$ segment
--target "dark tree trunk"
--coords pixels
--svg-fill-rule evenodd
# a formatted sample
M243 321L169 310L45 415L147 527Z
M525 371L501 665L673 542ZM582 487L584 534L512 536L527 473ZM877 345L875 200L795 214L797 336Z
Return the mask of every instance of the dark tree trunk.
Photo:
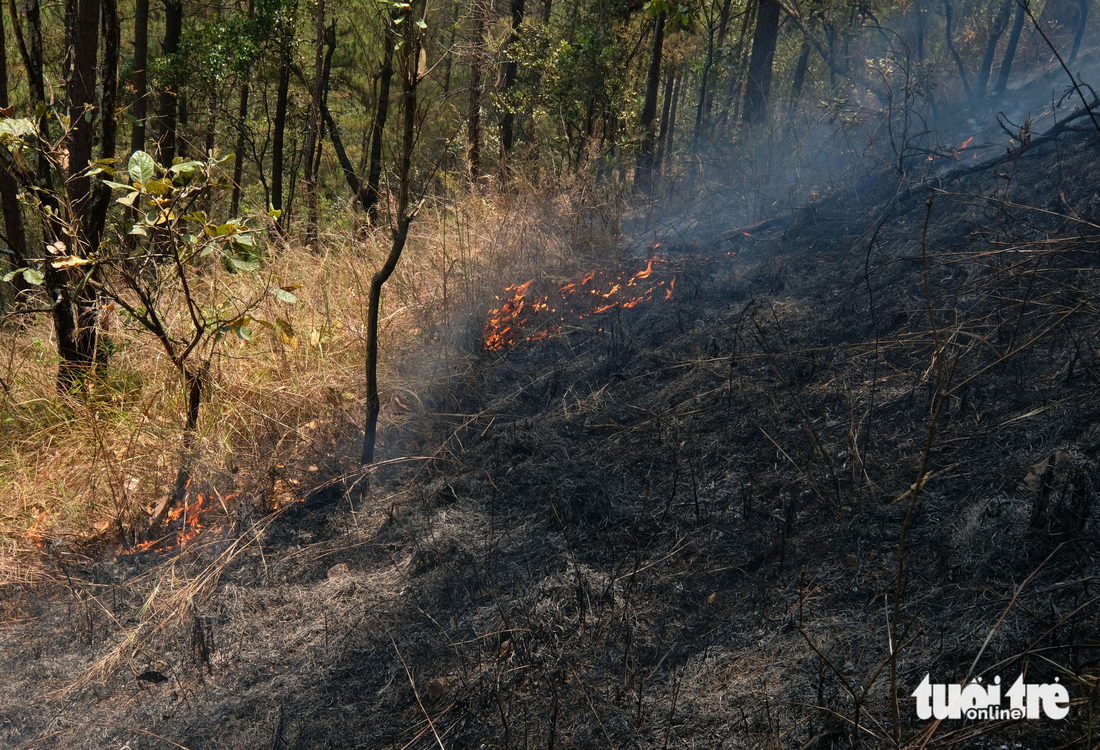
M134 24L134 68L131 78L131 84L134 89L134 100L132 111L134 121L131 136L131 152L145 149L148 82L147 72L148 58L148 28L149 0L136 0Z
M481 174L481 140L480 127L481 99L483 91L483 83L482 79L486 24L483 0L474 0L473 6L474 22L474 33L471 46L472 50L470 81L470 98L468 118L468 167L471 184L475 185Z
M792 85L792 90L793 98L797 100L801 97L805 79L808 69L809 60L811 49L811 45L808 40L804 39L801 46Z
M242 188L241 184L243 179L243 156L246 145L246 125L250 94L250 75L246 75L241 86L237 125L238 131L238 137L236 143L233 176L233 188L231 196L230 214L231 218L237 216L239 210ZM250 21L253 17L255 8L255 0L249 0L247 13ZM139 2L148 2L148 0L139 0Z
M665 151L662 160L673 153L675 145L675 135L678 105L683 77L682 75L677 75L674 81L672 96L672 103L669 118L667 138L665 144Z
M289 80L291 71L289 41L283 40L282 61L276 101L276 109L273 123L271 199L272 208L281 212L283 208L284 144L288 102ZM289 217L282 213L278 219L279 227L285 231Z
M711 98L708 86L715 55L714 30L708 25L708 36L706 48L706 57L702 71L699 96L697 104L695 127L693 137L693 150L698 152L707 123L707 105Z
M988 82L997 45L1007 25L1011 9L1015 0L1004 0L1000 6L991 26L989 37L976 84L976 95L979 102L987 97Z
M745 123L751 124L760 123L766 119L769 104L773 62L778 35L780 8L779 0L760 0L746 84L745 101L742 118Z
M16 7L15 0L8 0L8 6L13 22L13 33L27 72L30 92L31 109L40 113L37 120L38 130L43 140L50 141L50 122L49 113L46 108L42 27L39 0L29 0L22 7L23 13ZM38 149L35 180L38 185L51 185L51 168L48 156L43 149ZM20 18L24 13L29 32L25 35Z
M379 89L376 109L371 129L371 138L370 161L367 183L363 198L363 207L371 224L376 223L382 167L382 148L390 101L390 94L393 69L393 56L395 51L397 30L391 19L387 19L384 41L383 62L379 74Z
M669 66L665 80L663 101L659 127L659 131L654 169L660 174L663 161L669 125L669 121L675 77L675 70Z
M1028 0L1022 0L1022 2L1018 1L1016 14L1013 25L1003 58L994 93L995 96L1000 97L1005 93L1013 61L1026 16L1026 4Z
M306 191L307 207L306 244L311 247L315 246L318 238L318 227L319 215L316 178L314 167L314 153L317 149L321 122L320 114L324 73L325 5L325 0L318 0L315 46L315 59L314 80L311 88L311 105L309 125L305 148L303 177Z
M377 377L379 312L382 287L396 269L407 240L409 228L417 212L409 210L411 195L411 161L416 138L417 90L421 75L419 70L420 38L417 28L413 23L406 23L403 28L401 63L403 111L403 125L401 158L398 171L398 191L396 205L396 218L390 252L383 266L372 278L368 299L367 352L365 365L367 385L367 412L364 428L364 439L361 464L373 464L380 406ZM418 0L409 10L409 15L419 18L424 12L424 1Z
M21 205L18 199L18 182L6 166L0 166L0 206L4 216L6 236L11 256L12 268L27 268L27 246ZM8 88L8 77L6 61L6 38L2 11L0 14L0 109L9 107ZM28 291L30 287L21 275L13 279L18 295Z
M170 74L169 82L161 96L160 109L160 163L168 168L177 154L177 121L179 113L179 83ZM165 29L162 47L162 54L170 59L178 52L182 34L183 10L183 0L165 0Z
M505 102L505 110L501 124L502 177L507 178L507 164L514 142L514 110ZM512 31L508 41L509 47L516 42L523 21L524 9L524 0L511 0ZM500 94L502 101L516 81L518 67L517 62L510 56L505 64L503 80Z
M656 114L663 46L664 28L667 14L661 13L655 17L653 44L646 86L644 103L640 123L643 134L639 153L635 179L635 190L644 194L651 193L653 186L654 147L656 140Z
M450 92L451 80L454 56L454 50L457 33L460 10L460 4L456 1L453 6L453 13L450 21L451 25L449 39L445 53L444 64L443 97L446 100Z
M67 93L68 104L72 125L68 141L70 173L66 182L67 203L72 212L70 226L78 227L78 231L63 232L59 239L63 241L66 255L85 258L97 245L105 217L95 217L92 183L85 166L92 158L95 121L78 115L96 104L97 58L99 50L101 13L100 0L82 0L75 12ZM96 360L98 325L95 300L87 285L78 284L79 276L71 270L57 271L48 260L44 265L51 296L56 300L52 309L59 355L58 386L63 392L78 384L92 368ZM113 118L113 109L102 116ZM111 88L113 82L105 82L105 88Z
M953 40L952 24L953 10L950 0L943 0L945 15L945 25L946 45L956 65L964 90L969 105L974 106L974 100L963 63L955 47Z
M1073 64L1077 58L1086 28L1089 8L1089 0L1079 0L1079 11L1073 45L1067 64Z

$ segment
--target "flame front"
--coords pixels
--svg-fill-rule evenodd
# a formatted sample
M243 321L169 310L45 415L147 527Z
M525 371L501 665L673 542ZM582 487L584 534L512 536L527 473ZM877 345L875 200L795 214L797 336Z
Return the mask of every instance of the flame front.
M166 533L161 538L143 542L135 546L129 553L152 551L157 552L166 552L177 548L183 550L205 532L216 534L221 530L221 526L217 524L212 525L208 523L211 512L215 510L212 503L201 493L195 494L193 499L188 491L181 505L168 512ZM226 499L234 496L230 495Z
M485 351L501 351L523 341L531 342L543 340L561 331L564 326L573 324L587 317L604 313L615 308L630 309L651 300L660 289L665 291L663 299L671 299L675 276L669 272L667 261L656 256L648 260L645 268L632 274L622 268L618 273L599 270L593 270L559 288L556 296L561 297L552 303L549 296L528 296L533 280L507 287L497 299L501 304L489 312L484 332Z

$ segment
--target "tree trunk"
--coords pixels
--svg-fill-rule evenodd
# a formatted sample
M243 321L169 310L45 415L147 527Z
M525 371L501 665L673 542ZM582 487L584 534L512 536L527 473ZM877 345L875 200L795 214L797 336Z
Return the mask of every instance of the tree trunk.
M998 42L1007 26L1009 16L1014 0L1004 0L998 10L992 24L984 55L976 84L976 96L979 101L984 101L987 95L988 83L993 60Z
M4 217L6 234L13 268L27 267L27 246L21 205L18 199L18 184L14 176L7 167L0 167L0 204ZM0 107L5 109L9 106L8 89L8 77L6 61L6 40L3 13L0 13ZM18 294L29 290L30 286L20 274L13 279Z
M503 178L507 180L507 165L514 141L514 112L510 106L504 102L505 111L501 123L501 148L502 166L501 173ZM524 0L511 0L512 30L505 51L517 41L524 14ZM514 58L510 57L505 64L503 80L500 95L502 102L516 81L518 65Z
M474 24L474 33L471 46L472 50L470 81L470 98L468 118L468 166L471 185L475 185L481 174L481 148L480 125L481 99L483 91L482 72L486 23L485 17L486 11L483 6L483 0L474 0L473 6Z
M746 84L745 101L742 117L744 123L753 124L763 122L766 118L769 104L773 62L778 33L780 9L779 0L760 0Z
M379 91L375 114L371 129L371 139L370 162L367 183L363 199L363 207L369 223L374 224L377 219L377 205L379 201L380 181L382 169L382 147L390 101L390 93L393 70L393 59L396 43L396 28L390 17L386 24L384 41L383 62L379 75Z
M974 105L974 101L971 89L969 85L964 66L953 42L952 25L953 10L950 0L943 0L945 15L945 25L946 45L956 65L964 90L967 101L970 106Z
M665 145L665 151L662 160L673 153L675 145L674 137L676 128L678 104L683 79L683 75L677 75L675 79L672 94L672 102L668 126L668 133Z
M170 167L177 153L177 128L179 87L178 82L169 77L169 82L161 96L160 109L161 131L159 140L160 146L160 161L163 166ZM162 46L162 55L169 58L178 53L182 34L183 10L183 0L165 0L165 31Z
M667 14L662 12L657 15L655 20L653 44L640 125L643 132L635 178L635 191L644 194L651 193L653 186L654 147L656 140L656 112L663 48L664 28Z
M316 179L314 168L314 153L317 149L321 120L320 116L324 63L325 13L325 0L318 0L315 46L315 59L314 80L311 89L311 105L309 127L305 148L303 180L305 184L307 205L306 245L312 248L317 244L319 213Z
M1023 0L1017 4L1017 10L1013 25L1004 55L993 96L1002 97L1005 93L1013 61L1026 16L1026 5L1029 0Z
M406 243L410 226L417 211L409 211L411 192L411 161L416 138L417 88L420 81L419 61L421 40L419 30L415 23L407 22L403 26L403 38L401 48L401 68L404 122L401 157L398 173L398 189L395 224L390 252L383 266L372 278L368 301L366 373L367 387L367 412L364 428L364 440L361 461L363 465L373 463L380 406L377 375L378 347L378 330L381 289L396 268ZM409 19L422 17L425 5L424 0L416 0L408 11Z
M243 155L246 144L246 125L250 93L250 74L246 74L241 86L237 125L238 131L238 137L236 143L233 176L233 188L231 196L230 217L236 217L239 211L242 188L241 183L243 179ZM254 17L255 0L249 0L247 14L250 21ZM149 0L137 0L147 4Z
M1089 5L1089 0L1079 0L1079 12L1072 50L1068 60L1068 64L1072 65L1075 61L1079 52L1086 26L1088 17Z
M31 110L38 113L37 124L40 138L45 141L50 141L50 122L49 113L45 106L46 100L44 71L43 42L39 0L29 0L22 7L23 13L16 7L15 0L8 0L8 6L13 22L13 34L24 62L29 84ZM48 156L43 149L37 149L37 159L35 175L35 182L40 186L51 186L51 167ZM20 18L25 14L29 33L25 35Z
M804 39L801 46L796 66L792 87L792 94L794 99L800 99L801 97L805 79L808 69L809 58L811 50L811 45L807 39Z
M708 36L706 48L706 57L701 74L700 91L697 104L695 127L693 137L693 151L698 152L707 122L707 104L712 97L708 89L708 85L715 55L714 30L708 23Z
M276 109L273 124L272 151L272 160L271 203L274 210L282 212L283 206L284 147L288 100L288 96L291 60L290 62L289 40L282 40L282 61L276 101ZM278 225L284 233L289 218L281 214L278 220Z
M668 132L673 89L675 78L675 70L669 65L666 76L664 87L664 93L657 145L657 150L654 167L658 174L661 172Z
M134 90L134 100L132 108L132 115L134 119L131 135L131 152L145 150L148 82L147 72L148 60L148 28L149 0L136 0L134 24L134 68L131 78L131 84Z

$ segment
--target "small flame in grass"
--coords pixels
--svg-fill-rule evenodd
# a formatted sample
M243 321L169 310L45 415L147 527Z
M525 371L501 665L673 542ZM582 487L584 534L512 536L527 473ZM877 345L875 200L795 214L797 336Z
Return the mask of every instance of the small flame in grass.
M221 526L217 524L211 525L206 522L210 513L214 510L213 504L201 493L195 494L192 500L189 491L184 497L184 503L170 511L167 516L167 531L163 537L139 543L128 554L151 551L158 552L166 552L175 549L184 549L201 535L207 532L215 534L220 532Z
M664 299L671 299L674 278L660 278L662 269L667 269L667 261L656 256L648 260L645 268L629 275L622 270L617 274L596 269L557 289L561 299L551 302L550 296L536 297L528 295L533 281L507 287L498 299L500 306L490 310L484 332L485 351L499 351L523 341L539 341L561 331L563 326L593 315L601 314L615 308L631 309L651 300L661 288L665 291ZM524 331L538 329L529 334Z
M35 521L25 534L24 537L38 548L44 548L48 545L49 541L45 534L41 530L45 521L49 516L49 510L42 510L38 515Z

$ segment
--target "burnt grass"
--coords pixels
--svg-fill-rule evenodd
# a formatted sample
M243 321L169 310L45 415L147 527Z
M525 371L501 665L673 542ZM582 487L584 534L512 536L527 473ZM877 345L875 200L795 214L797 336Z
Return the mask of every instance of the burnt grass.
M593 316L546 339L486 355L472 336L444 384L419 395L418 417L384 436L383 465L367 473L339 473L331 461L314 474L292 466L244 491L233 535L204 541L176 555L125 555L64 546L14 564L0 591L1 643L0 746L16 748L407 748L564 748L1089 747L1100 668L1097 490L1100 486L1100 321L1097 300L1100 151L1095 136L1076 134L940 186L905 188L889 176L749 237L738 231L660 248L677 280L672 299ZM910 695L927 672L935 683L1000 675L1008 686L1022 670L1028 683L1062 681L1074 701L1066 720L921 722ZM301 501L267 516L277 484L292 480L315 488ZM926 454L930 475L914 502L912 492ZM904 554L904 585L895 601L900 555ZM342 450L357 456L353 434Z

